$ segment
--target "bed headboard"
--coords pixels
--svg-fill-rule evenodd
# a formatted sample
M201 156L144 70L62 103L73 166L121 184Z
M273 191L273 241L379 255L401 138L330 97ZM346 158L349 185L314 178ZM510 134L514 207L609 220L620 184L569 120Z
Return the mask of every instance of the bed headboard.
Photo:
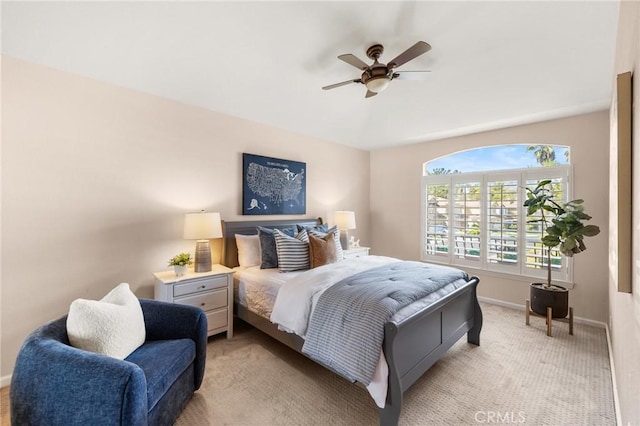
M232 268L239 265L238 261L237 248L235 234L250 235L257 234L257 226L282 229L291 227L297 224L310 227L322 224L322 218L314 219L298 219L276 220L248 221L240 221L228 222L222 221L223 238L222 255L221 260L223 265Z

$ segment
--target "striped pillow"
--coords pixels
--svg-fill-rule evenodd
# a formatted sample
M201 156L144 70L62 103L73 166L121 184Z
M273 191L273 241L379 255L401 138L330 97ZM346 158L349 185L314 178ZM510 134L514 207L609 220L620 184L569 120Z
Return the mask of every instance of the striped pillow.
M344 255L343 250L341 246L339 232L336 226L334 226L327 231L329 232L321 232L314 229L308 229L309 233L320 238L323 238L330 233L333 233L336 249L337 260L340 261L344 259Z
M309 269L310 268L309 247L309 239L306 231L303 230L297 234L295 238L287 235L279 230L274 228L274 234L278 259L278 267L281 272L286 272Z

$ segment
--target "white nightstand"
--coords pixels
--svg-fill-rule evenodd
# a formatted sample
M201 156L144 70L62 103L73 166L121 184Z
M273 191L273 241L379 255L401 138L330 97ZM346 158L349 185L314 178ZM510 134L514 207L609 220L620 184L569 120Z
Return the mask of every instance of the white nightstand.
M227 338L231 338L233 334L233 270L221 265L213 265L211 272L196 273L190 270L183 276L177 277L174 271L157 272L153 274L156 281L154 295L156 300L195 306L204 310L208 320L208 336L227 331Z
M356 258L359 257L368 256L370 248L368 247L358 247L356 248L351 248L347 250L343 250L345 260L346 259Z

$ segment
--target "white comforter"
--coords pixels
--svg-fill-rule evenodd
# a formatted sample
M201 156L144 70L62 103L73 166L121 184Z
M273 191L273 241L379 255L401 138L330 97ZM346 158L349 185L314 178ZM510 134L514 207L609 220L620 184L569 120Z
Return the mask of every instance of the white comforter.
M278 292L270 319L282 330L296 334L304 338L307 330L309 319L318 299L325 290L334 284L351 275L394 262L398 262L398 259L380 256L368 256L354 259L347 259L340 262L312 269L301 274L283 284ZM373 380L366 388L378 406L383 408L385 404L388 382L388 367L382 351Z

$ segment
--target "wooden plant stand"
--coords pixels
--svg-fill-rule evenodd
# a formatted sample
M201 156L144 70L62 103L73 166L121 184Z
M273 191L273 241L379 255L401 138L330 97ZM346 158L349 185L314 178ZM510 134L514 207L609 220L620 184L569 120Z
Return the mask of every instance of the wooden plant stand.
M547 306L547 315L542 315L532 311L530 307L530 300L526 299L526 313L525 311L526 324L528 327L530 324L530 315L546 318L547 330L547 336L552 337L552 308ZM556 318L555 320L560 322L569 323L569 334L573 336L573 308L569 306L569 314L568 318Z

